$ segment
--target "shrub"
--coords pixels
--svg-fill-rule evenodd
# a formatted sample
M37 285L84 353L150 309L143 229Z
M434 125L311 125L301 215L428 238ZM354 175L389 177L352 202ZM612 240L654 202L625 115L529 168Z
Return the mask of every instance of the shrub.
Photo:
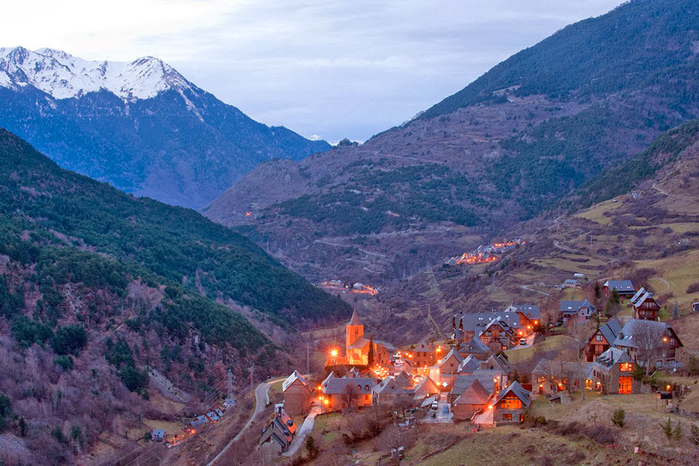
M0 393L0 433L4 428L6 423L5 420L11 413L11 400L4 394Z
M620 428L623 428L626 423L625 414L625 410L622 408L617 408L614 412L612 418L611 417L612 422Z
M65 372L69 372L73 369L74 365L72 357L67 355L61 355L54 359L54 364L60 367Z
M666 422L663 422L659 424L659 425L662 431L669 441L673 438L674 429L673 428L672 422L670 417L669 416Z
M697 282L690 285L689 286L686 291L687 294L691 294L694 293L699 292L699 282Z
M64 355L70 354L77 355L87 342L87 334L84 327L77 325L68 325L57 330L52 341L52 347L57 354Z
M124 384L130 391L135 392L133 391L139 392L147 387L149 379L148 372L145 370L141 372L130 366L124 366L119 371L119 376Z
M53 332L50 327L39 322L31 320L24 316L20 316L12 320L11 333L21 347L28 347L35 343L42 345L53 336Z

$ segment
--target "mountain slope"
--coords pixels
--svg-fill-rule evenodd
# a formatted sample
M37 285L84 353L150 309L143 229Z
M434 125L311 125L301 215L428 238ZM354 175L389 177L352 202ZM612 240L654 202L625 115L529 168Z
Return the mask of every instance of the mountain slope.
M61 51L42 49L33 52L20 47L0 49L0 125L27 140L63 167L109 183L122 190L177 205L199 208L211 201L245 173L262 161L278 158L301 159L313 153L326 150L330 147L325 141L310 141L283 127L268 127L252 120L235 107L225 104L188 81L172 67L153 57L143 58L127 63L85 61Z
M282 316L288 323L299 324L305 320L336 316L347 312L347 306L305 282L302 278L288 271L245 238L207 220L192 210L171 207L149 199L135 199L108 186L61 169L30 147L2 129L0 141L4 150L0 159L0 212L16 221L28 222L44 231L50 230L71 238L74 243L146 269L162 277L185 284L215 298L230 300L253 307L279 320Z
M603 17L579 22L504 62L465 89L414 120L375 136L360 147L345 145L296 163L266 163L246 176L205 210L206 216L227 225L241 227L286 263L314 280L337 276L350 280L376 282L400 278L475 247L517 223L540 215L611 165L618 164L643 152L661 132L699 116L698 45L699 11L692 1L636 0L623 5ZM276 181L273 190L264 186L265 177L272 175Z
M419 117L428 119L451 113L457 109L498 98L494 91L515 87L514 94L520 96L543 94L555 97L593 98L663 83L669 78L677 84L695 79L696 71L689 60L699 52L699 33L696 20L699 10L695 2L684 0L668 2L657 0L633 0L602 16L586 20L570 25L533 47L523 50L492 69L467 87L430 108ZM676 98L688 98L678 86Z
M288 370L294 342L285 342L283 352L258 329L281 325L287 335L308 322L332 322L349 316L349 305L317 289L284 268L248 240L190 210L168 206L149 199L136 199L108 185L62 169L11 133L0 129L0 359L2 363L0 394L11 403L0 424L1 459L12 464L81 464L100 438L107 443L99 449L103 455L120 445L133 449L152 421L169 423L175 433L188 418L211 409L225 390L227 369L244 385L250 378L249 365L255 365L257 377Z

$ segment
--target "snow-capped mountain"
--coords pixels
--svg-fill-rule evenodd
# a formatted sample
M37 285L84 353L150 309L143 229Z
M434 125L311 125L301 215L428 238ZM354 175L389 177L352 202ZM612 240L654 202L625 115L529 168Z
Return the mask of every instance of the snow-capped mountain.
M268 127L249 118L238 109L219 101L216 97L194 85L173 68L157 58L145 57L128 63L84 60L61 51L47 48L31 51L21 47L0 49L0 125L28 141L63 167L109 183L127 192L150 197L169 203L194 208L204 207L260 162L276 158L301 159L313 153L327 150L330 146L323 140L309 140L283 127Z
M9 87L31 85L57 99L75 98L87 93L106 90L125 100L145 99L154 97L159 93L170 89L180 91L197 89L174 69L159 59L152 57L140 58L129 63L101 61L87 61L64 52L48 48L31 51L21 47L14 48L0 48L0 86Z

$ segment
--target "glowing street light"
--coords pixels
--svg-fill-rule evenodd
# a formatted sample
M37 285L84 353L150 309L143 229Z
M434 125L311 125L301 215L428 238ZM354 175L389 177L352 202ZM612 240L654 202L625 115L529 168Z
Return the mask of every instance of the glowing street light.
M339 352L335 349L331 350L331 353L330 353L332 357L337 357L338 353Z

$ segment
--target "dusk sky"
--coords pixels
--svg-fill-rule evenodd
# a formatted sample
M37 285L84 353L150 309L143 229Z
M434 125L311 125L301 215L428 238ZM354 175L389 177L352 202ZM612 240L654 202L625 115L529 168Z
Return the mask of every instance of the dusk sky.
M125 0L110 3L81 0L29 0L3 5L4 24L0 30L0 46L48 47L60 49L85 59L128 61L145 55L157 56L172 65L189 80L257 120L270 125L283 125L308 137L315 134L334 142L346 137L358 141L403 122L464 87L494 65L523 48L529 47L570 23L606 13L623 2L619 0L435 0L325 0Z

